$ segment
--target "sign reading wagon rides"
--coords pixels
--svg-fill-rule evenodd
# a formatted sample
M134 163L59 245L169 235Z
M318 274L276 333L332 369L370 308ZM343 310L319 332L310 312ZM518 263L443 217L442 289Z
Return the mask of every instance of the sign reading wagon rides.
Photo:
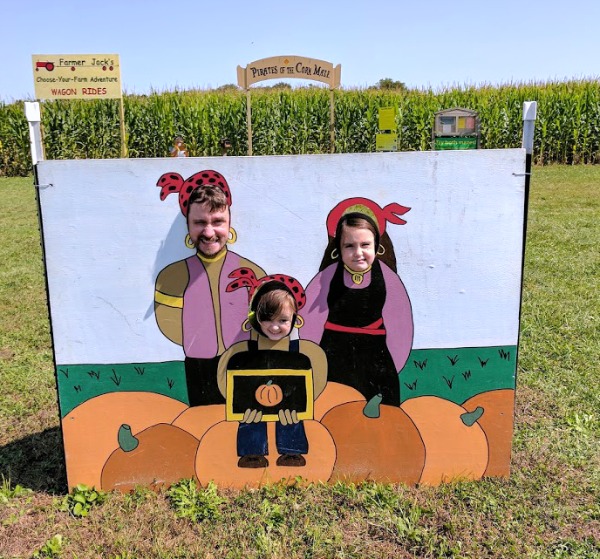
M105 99L122 97L119 56L115 54L65 54L61 55L32 55L35 95L36 99Z

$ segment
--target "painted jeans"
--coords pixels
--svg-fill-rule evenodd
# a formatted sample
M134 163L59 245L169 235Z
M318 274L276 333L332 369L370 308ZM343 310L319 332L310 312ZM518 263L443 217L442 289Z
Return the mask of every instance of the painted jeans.
M241 423L238 428L237 439L237 450L238 456L257 455L266 456L268 452L267 427L266 421L258 423ZM283 425L279 422L276 423L276 444L277 450L280 455L287 454L306 454L308 451L308 443L303 422L301 421L296 424Z

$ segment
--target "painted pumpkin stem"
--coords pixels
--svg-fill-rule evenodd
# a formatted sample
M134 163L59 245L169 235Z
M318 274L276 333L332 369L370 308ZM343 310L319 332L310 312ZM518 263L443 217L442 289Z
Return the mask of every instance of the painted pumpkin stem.
M130 452L136 449L139 444L139 440L132 434L130 426L126 424L122 424L118 432L118 442L121 449L126 452Z
M478 406L474 411L461 414L460 418L464 424L469 427L473 426L476 422L480 419L484 412L484 408Z
M382 394L377 394L368 401L363 409L363 413L366 417L371 418L376 418L380 417L380 407L382 400Z
M272 385L272 382L274 381L270 380L265 384L268 386Z

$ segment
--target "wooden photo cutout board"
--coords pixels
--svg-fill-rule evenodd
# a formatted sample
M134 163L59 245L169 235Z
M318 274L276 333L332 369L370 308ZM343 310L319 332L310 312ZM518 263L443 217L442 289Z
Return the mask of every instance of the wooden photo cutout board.
M521 289L525 195L525 151L520 149L443 152L246 157L47 161L38 163L39 199L60 412L69 487L82 483L106 490L128 490L139 484L154 487L192 477L202 484L213 480L223 487L254 486L299 476L308 481L365 480L428 484L509 474ZM186 213L189 194L197 185L215 185L226 193L232 228L225 252L204 259L187 237ZM276 343L255 332L248 321L248 304L268 273L292 292L298 307L296 329ZM349 231L365 236L378 251L370 267L349 261ZM338 221L351 212L372 226L342 229L342 245L335 240ZM226 385L235 370L259 376L259 383L237 381L237 393Z

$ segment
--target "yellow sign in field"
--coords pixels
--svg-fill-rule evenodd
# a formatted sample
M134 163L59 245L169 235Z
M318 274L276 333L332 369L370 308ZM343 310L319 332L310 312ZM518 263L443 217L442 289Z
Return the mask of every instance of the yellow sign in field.
M115 54L65 54L61 55L32 55L35 95L36 99L106 99L122 97L119 56Z
M379 130L397 131L396 116L396 107L380 107L378 110L378 126Z
M393 151L397 151L397 133L376 133L376 151L378 152L382 151L386 152Z

